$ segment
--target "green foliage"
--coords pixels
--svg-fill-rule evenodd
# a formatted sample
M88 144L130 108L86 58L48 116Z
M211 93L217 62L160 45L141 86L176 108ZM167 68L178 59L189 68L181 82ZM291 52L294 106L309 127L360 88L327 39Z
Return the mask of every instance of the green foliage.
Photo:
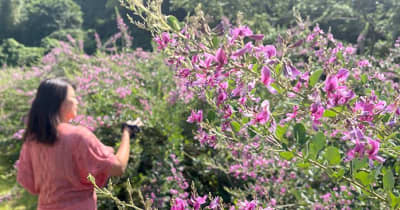
M312 73L310 77L309 85L312 87L317 83L321 76L323 72L323 70L321 69L319 70L318 70Z
M42 47L48 52L52 49L58 46L59 46L59 41L68 42L76 42L74 43L78 48L83 47L85 52L89 54L93 54L95 52L96 48L96 44L94 32L93 30L84 31L81 29L64 29L56 31L53 32L49 35L42 39L41 43L41 47ZM85 43L84 46L80 46L80 42ZM72 38L72 40L69 39Z
M82 25L83 21L82 17L82 13L79 6L72 0L34 0L26 2L25 8L24 15L17 32L15 36L21 42L28 45L39 45L42 38L43 38L55 31L63 29L79 29Z
M341 156L339 152L339 149L335 147L331 146L329 147L327 147L325 151L325 159L328 160L329 164L331 165L335 165L339 164L341 160Z
M314 135L310 143L309 148L309 154L311 159L316 159L319 152L325 147L326 143L326 139L323 133L322 132L318 132L318 133Z
M21 16L22 7L24 0L2 0L0 3L0 40L4 38L9 37L15 29L15 28L18 24L20 22Z
M27 65L31 65L35 63L43 56L44 52L45 51L41 48L35 47L26 47L22 44L18 43L16 40L12 39L7 39L3 41L2 45L0 45L0 66L5 65L9 65L13 66L16 65L20 66Z
M120 2L117 0L74 0L81 8L83 15L84 22L82 27L86 30L93 30L97 32L102 40L105 41L105 38L111 37L113 35L118 31L116 20L115 8L117 8L121 14L121 16L126 24L130 21L127 18L128 11L120 6ZM134 38L132 47L135 48L140 47L146 50L152 50L151 41L151 35L150 33L131 24L127 24L131 33ZM88 51L93 50L88 47Z

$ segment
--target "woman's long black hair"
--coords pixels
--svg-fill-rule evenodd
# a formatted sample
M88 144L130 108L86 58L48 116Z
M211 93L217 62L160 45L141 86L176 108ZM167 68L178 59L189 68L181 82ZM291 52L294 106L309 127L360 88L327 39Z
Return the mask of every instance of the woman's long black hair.
M55 143L57 139L57 126L60 122L59 113L61 106L67 95L68 87L70 84L75 90L75 86L71 84L66 79L58 78L53 79L47 79L41 82L39 86L35 97L28 115L27 127L23 137L24 141L30 140L34 140L43 143L51 145Z

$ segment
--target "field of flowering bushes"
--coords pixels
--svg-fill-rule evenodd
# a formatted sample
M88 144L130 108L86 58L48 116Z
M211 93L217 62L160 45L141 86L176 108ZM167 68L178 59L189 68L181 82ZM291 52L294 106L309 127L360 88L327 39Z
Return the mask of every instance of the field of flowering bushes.
M154 34L154 52L128 50L132 41L122 20L118 21L120 32L104 43L97 41L97 53L89 56L83 52L83 43L70 37L69 42L61 42L34 67L6 68L0 70L0 172L0 208L11 209L19 208L35 209L36 200L15 183L15 172L13 165L18 157L25 117L36 88L42 79L57 76L65 77L76 83L81 112L74 122L88 127L107 145L118 146L120 122L138 117L145 119L144 130L132 146L131 158L126 174L120 178L113 178L106 189L98 189L99 209L237 209L241 210L266 209L400 209L400 134L399 130L400 102L399 92L400 66L400 38L394 43L389 54L379 58L357 54L357 48L335 39L334 35L298 18L297 25L280 34L273 43L266 43L263 34L256 34L247 26L223 21L213 29L209 27L199 7L194 14L181 23L174 17L161 14L161 1L149 1L147 6L136 0L120 2L144 20L139 25ZM116 41L124 43L125 47L117 48Z

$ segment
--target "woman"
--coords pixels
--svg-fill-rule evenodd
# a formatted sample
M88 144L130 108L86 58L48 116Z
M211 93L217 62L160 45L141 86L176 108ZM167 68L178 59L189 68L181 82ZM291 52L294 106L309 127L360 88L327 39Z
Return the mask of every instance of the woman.
M94 187L86 178L90 174L95 177L96 184L101 187L105 185L107 180L110 176L121 176L126 169L129 157L130 145L130 136L133 131L127 127L123 128L120 147L115 155L113 148L103 145L90 130L84 127L71 125L69 121L75 117L77 112L77 102L73 85L61 79L50 79L43 81L40 85L30 110L22 147L19 159L16 164L17 172L17 181L31 193L39 195L38 204L38 209L74 210L79 209L92 210L97 208ZM143 124L138 118L135 122L139 127Z

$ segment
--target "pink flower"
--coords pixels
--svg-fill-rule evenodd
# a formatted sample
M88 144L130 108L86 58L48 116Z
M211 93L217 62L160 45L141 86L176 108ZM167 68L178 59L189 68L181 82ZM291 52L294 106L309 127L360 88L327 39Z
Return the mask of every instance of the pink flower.
M233 111L231 106L229 105L227 105L224 110L224 114L223 118L226 119L230 117L231 116Z
M215 61L215 57L213 55L206 53L204 53L204 59L199 61L199 65L204 68L207 69L209 69L210 68L213 61Z
M183 78L187 78L185 77L189 76L190 72L190 70L186 68L182 69L179 71L179 76Z
M344 52L346 52L344 53L350 55L355 54L357 49L353 47L349 46L347 47L346 47Z
M330 75L326 80L325 84L324 91L329 94L335 92L337 87L338 87L338 80L336 75Z
M267 87L270 86L270 85L273 81L272 77L271 79L271 74L270 69L266 66L265 65L262 69L261 74L261 80L263 84Z
M263 40L264 36L263 34L252 34L254 35L250 35L249 38L257 41Z
M291 120L296 118L298 109L299 108L296 104L294 107L293 105L293 113L288 113L286 114L286 118L282 120L282 123L289 122Z
M357 142L355 147L347 152L347 156L345 160L346 162L350 161L356 157L357 157L357 156L361 158L364 157L365 148L365 144L361 142Z
M376 160L381 163L385 161L385 159L380 156L378 156L379 146L380 148L380 142L377 140L369 139L368 141L370 148L367 152L368 158L371 160Z
M363 67L367 67L371 66L371 65L368 60L364 59L362 60L361 60L357 63L358 67L363 68Z
M267 59L271 59L269 58L276 56L276 50L275 46L271 45L267 45L265 46L261 46L256 49L256 52L259 53L263 53L265 58Z
M203 114L202 110L198 110L197 113L193 110L192 109L191 115L188 117L187 122L192 123L196 122L200 123L201 122L203 118Z
M261 106L262 109L261 112L257 113L254 118L250 121L250 124L253 125L257 123L264 124L269 120L270 116L269 106L269 102L268 100L264 100Z
M131 89L127 87L120 87L116 89L116 92L122 100L124 98L131 94Z
M220 68L228 63L228 59L223 49L221 48L219 48L216 53L216 56L215 57L218 64L218 68Z
M211 201L208 207L208 208L213 209L217 209L219 205L220 198L218 197L217 197Z
M319 119L322 118L323 114L325 110L323 106L319 103L313 103L310 107L311 117L313 121L313 123L319 124Z
M155 38L155 40L158 45L158 49L161 50L165 49L168 45L168 43L172 42L173 41L170 37L170 34L166 32L163 32L160 36Z
M218 106L224 102L227 98L227 95L225 91L221 90L219 93L219 95L217 97L217 106Z
M337 74L338 75L336 75L339 82L341 82L346 81L349 75L349 71L348 70L343 68L344 69L340 69Z
M220 84L219 82L219 87L225 90L228 89L229 84L227 83L229 82L221 82Z
M287 64L288 65L284 65L283 72L286 77L288 77L293 80L296 79L297 76L300 75L300 71L295 67L293 65Z
M232 41L236 40L237 37L245 37L253 35L253 33L249 27L245 26L241 26L236 28L234 28L231 32L232 38L231 42Z
M270 69L266 66L265 65L262 69L261 74L261 79L262 83L266 86L270 93L275 94L278 92L271 86L271 84L273 81L272 77L271 79L271 74Z
M242 202L240 202L240 205L239 210L255 210L257 206L257 202L258 201L254 200L250 202L246 201Z
M324 199L322 200L326 203L328 203L331 197L331 193L327 193L319 197L322 199Z
M13 138L18 139L22 139L23 137L23 135L25 131L25 129L22 129L18 130L15 134L14 132Z
M238 50L232 54L232 58L236 58L237 57L242 56L246 53L252 52L251 51L253 47L253 46L252 42L248 42L244 47Z
M194 210L196 210L200 209L200 206L205 203L205 202L207 199L207 195L205 195L202 197L200 196L196 198L192 198L191 201L192 205Z
M175 198L174 200L174 204L172 205L171 210L185 210L189 208L186 208L188 205L186 201L179 198Z

